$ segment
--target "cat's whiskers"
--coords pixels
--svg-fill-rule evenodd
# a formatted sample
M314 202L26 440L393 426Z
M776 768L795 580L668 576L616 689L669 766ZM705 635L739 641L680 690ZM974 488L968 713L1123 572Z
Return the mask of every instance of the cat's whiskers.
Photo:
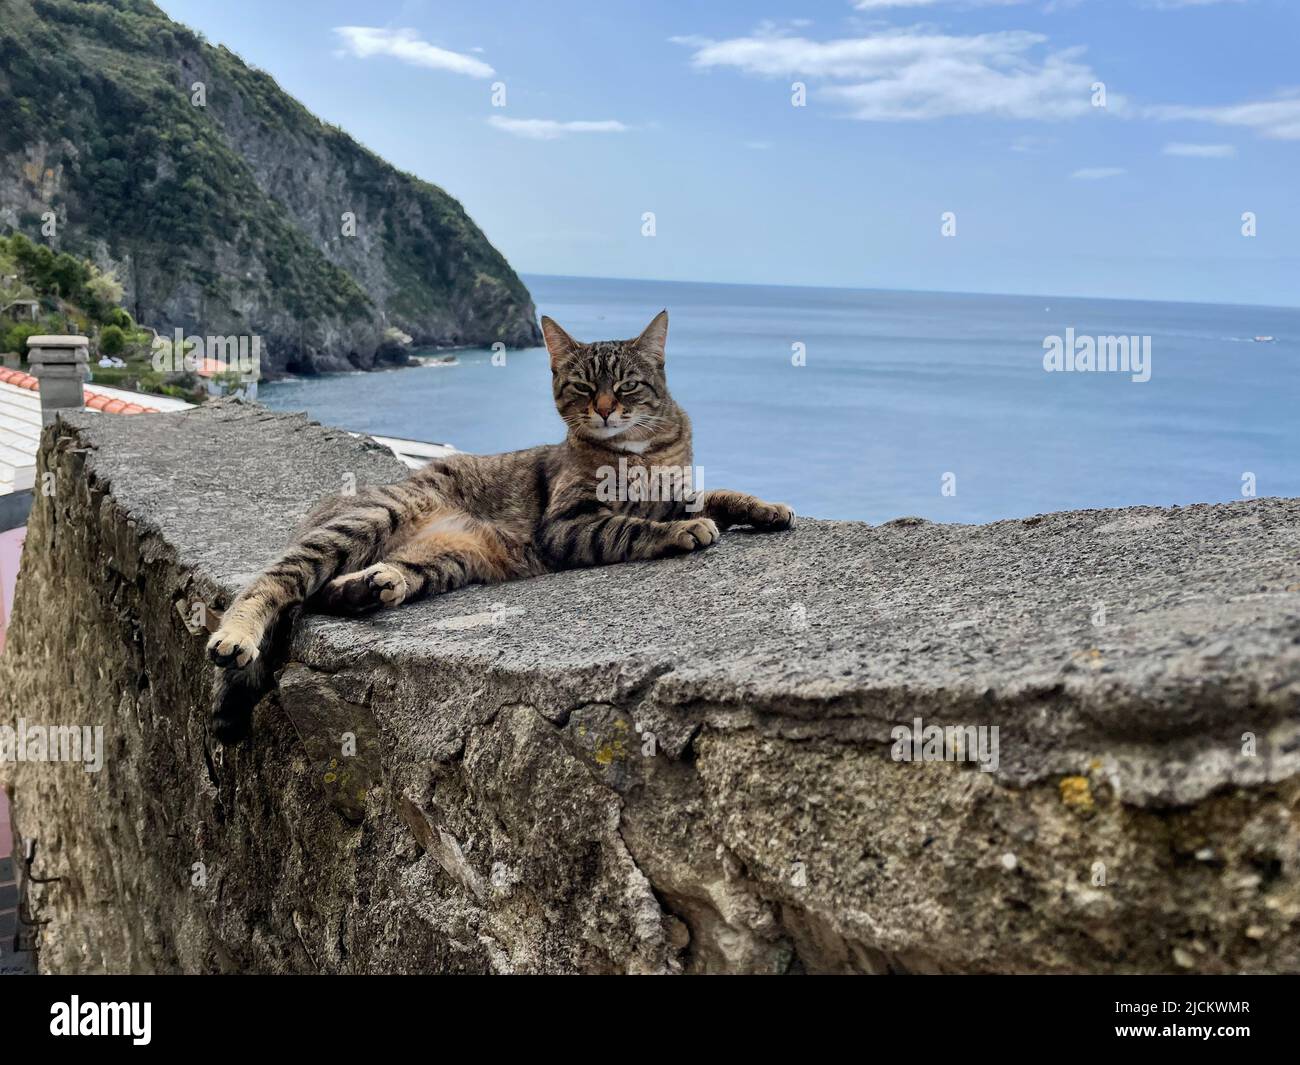
M640 429L645 431L635 439L646 441L651 441L664 429L672 425L671 420L657 415L637 415L629 426L629 431Z

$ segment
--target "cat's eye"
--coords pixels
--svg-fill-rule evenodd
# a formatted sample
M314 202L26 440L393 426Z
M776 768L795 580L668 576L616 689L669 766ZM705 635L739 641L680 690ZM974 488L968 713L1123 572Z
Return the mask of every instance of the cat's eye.
M628 381L619 385L617 389L618 393L623 395L630 394L634 392L641 387L640 381Z
M570 382L569 387L578 394L584 396L590 396L594 394L594 389L589 385L583 382Z

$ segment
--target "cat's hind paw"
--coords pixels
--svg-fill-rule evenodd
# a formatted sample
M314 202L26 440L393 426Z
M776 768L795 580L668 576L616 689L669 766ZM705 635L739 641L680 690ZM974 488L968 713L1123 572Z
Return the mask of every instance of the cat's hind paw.
M398 605L405 600L408 589L406 578L398 568L385 563L378 563L364 570L345 574L329 582L320 593L320 607L326 611L341 614L362 614L381 607Z

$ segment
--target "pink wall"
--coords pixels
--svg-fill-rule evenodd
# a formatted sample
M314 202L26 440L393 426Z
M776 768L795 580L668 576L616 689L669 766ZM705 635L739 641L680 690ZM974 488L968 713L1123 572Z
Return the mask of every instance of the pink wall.
M13 851L14 839L12 829L8 795L4 788L0 788L0 859L10 857ZM0 875L0 881L5 880L4 876Z
M25 527L0 532L0 652L4 649L5 631L11 614L19 562L26 533Z

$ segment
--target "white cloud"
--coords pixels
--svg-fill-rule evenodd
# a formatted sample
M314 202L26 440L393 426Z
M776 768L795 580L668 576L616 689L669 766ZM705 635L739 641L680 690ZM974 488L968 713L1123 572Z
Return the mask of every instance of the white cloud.
M575 133L619 133L627 131L628 127L617 120L587 121L560 121L549 119L516 119L493 115L486 120L493 127L516 136L540 140L553 140Z
M1081 60L1082 48L1072 48L1035 57L1047 40L1043 35L1025 31L1004 31L966 36L949 35L918 28L888 30L861 37L819 41L767 31L720 41L692 38L673 39L694 49L690 62L699 70L732 69L762 77L810 78L829 82L820 90L823 97L843 102L854 117L865 120L919 120L965 115L1039 119L1067 118L1092 112L1090 87L1099 77ZM1108 100L1111 111L1123 109L1124 100L1112 92Z
M1112 167L1094 167L1078 169L1071 174L1071 178L1082 180L1100 180L1122 175L1127 172L1124 168Z
M376 27L343 26L333 28L352 55L362 58L377 56L390 56L408 64L480 78L491 77L495 71L489 64L472 56L443 49L421 39L415 29L388 29Z
M1267 139L1300 140L1300 96L1286 96L1279 99L1220 106L1195 106L1171 105L1146 108L1146 115L1163 120L1184 120L1203 121L1221 125L1247 128Z
M1163 154L1175 156L1198 158L1228 158L1235 157L1237 153L1235 146L1228 144L1203 144L1174 142L1164 145Z

